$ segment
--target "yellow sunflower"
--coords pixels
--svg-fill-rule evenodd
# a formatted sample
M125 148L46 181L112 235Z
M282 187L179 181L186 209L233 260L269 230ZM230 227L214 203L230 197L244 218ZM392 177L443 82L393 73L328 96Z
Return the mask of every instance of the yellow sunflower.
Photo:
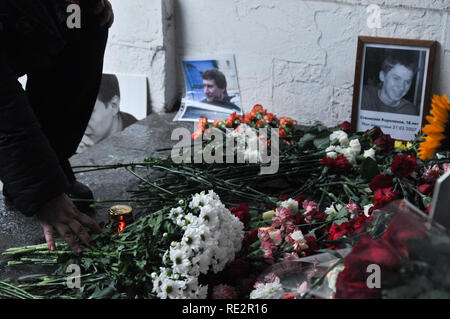
M449 119L450 103L446 95L440 96L434 94L432 102L432 108L430 112L431 115L425 116L428 123L423 127L422 132L427 135L422 137L424 141L420 143L420 147L418 149L418 154L421 159L424 160L432 158L435 154L439 147L441 147L444 140L449 137L446 130L448 130L447 125Z

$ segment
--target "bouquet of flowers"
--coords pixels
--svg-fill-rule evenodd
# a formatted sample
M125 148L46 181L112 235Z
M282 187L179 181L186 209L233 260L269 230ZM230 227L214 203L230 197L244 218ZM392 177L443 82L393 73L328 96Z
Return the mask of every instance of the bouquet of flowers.
M200 274L206 274L211 270L215 273L222 271L228 263L234 260L236 253L240 251L243 237L243 224L221 203L219 198L212 190L208 193L202 193L194 195L192 200L187 207L180 206L171 210L169 216L173 223L181 227L184 232L180 241L171 243L170 248L164 253L163 264L171 265L171 267L161 267L158 275L154 273L153 290L159 298L190 298L207 298L207 286L198 285L198 278Z
M57 266L52 275L35 275L25 276L18 279L20 284L16 287L6 283L0 284L0 296L11 297L82 298L206 298L208 291L207 283L203 283L199 277L209 272L216 273L222 270L229 263L235 259L235 255L241 248L243 236L243 225L221 202L219 197L212 191L194 194L189 201L181 200L178 207L154 212L125 227L122 232L113 234L106 231L94 240L92 250L86 249L81 256L74 256L67 244L59 243L56 251L48 251L45 245L9 249L3 254L13 256L17 259L10 262L10 266L29 263ZM82 277L83 289L71 289L66 285L68 265L80 265Z
M391 299L404 298L424 299L433 298L450 298L450 281L447 270L450 265L450 236L433 227L429 227L422 217L395 203L379 213L378 218L377 232L365 235L358 241L344 260L336 281L336 298L387 298Z
M203 138L213 129L231 137L254 134L245 144L274 145L280 139L278 172L271 174L261 174L262 162L252 162L253 152L244 156L245 161L236 163L174 162L171 157L145 159L142 163L130 163L101 166L88 166L79 171L124 168L140 180L139 189L129 191L131 201L147 207L146 214L119 234L106 233L94 238L94 250L87 249L81 259L73 255L66 244L59 244L57 252L48 252L45 245L9 249L4 254L14 257L10 265L31 263L57 266L58 271L51 275L32 275L21 279L18 287L0 281L0 291L6 296L17 295L25 298L34 295L51 297L90 298L246 298L367 297L392 296L401 283L385 282L382 290L368 290L362 285L366 269L356 271L352 265L359 268L360 260L380 263L384 273L405 274L389 278L404 278L404 284L416 273L426 277L436 264L434 259L423 260L417 257L421 244L427 243L426 250L438 249L435 256L440 256L444 237L435 238L425 230L426 237L416 238L417 249L405 244L394 234L408 234L403 231L391 231L386 226L389 219L382 212L398 200L406 199L426 213L429 209L436 180L450 169L450 154L443 148L429 158L421 158L418 149L425 146L419 137L410 142L396 141L376 127L365 132L353 133L347 121L334 128L317 127L301 130L291 118L279 118L256 105L250 113L210 124L206 118L202 118L192 138L200 143L202 151L215 142L220 145L227 142ZM83 290L69 290L64 286L68 264L82 265ZM446 292L445 280L437 280L415 296L432 291ZM414 223L414 234L423 229ZM238 148L233 148L234 156L243 152ZM408 223L392 220L392 225ZM434 103L443 106L443 98ZM439 264L448 265L443 257ZM395 247L394 252L383 248ZM286 277L290 284L286 290ZM278 129L274 136L271 129Z

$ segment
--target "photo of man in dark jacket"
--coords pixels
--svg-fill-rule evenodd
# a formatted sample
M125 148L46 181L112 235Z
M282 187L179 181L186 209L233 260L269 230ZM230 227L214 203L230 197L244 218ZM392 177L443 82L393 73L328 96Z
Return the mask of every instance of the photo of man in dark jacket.
M87 215L79 212L87 207L76 207L70 198L91 198L92 194L89 188L76 180L68 159L74 155L89 121L95 103L102 74L104 52L109 28L114 20L111 4L106 0L0 0L0 180L4 183L3 193L6 201L27 216L36 216L43 230L49 249L55 250L53 235L54 228L76 253L82 252L76 237L89 246L89 231L101 232L96 222ZM80 28L69 28L67 22L68 14L65 7L72 3L80 4L82 24ZM25 91L17 80L26 73L27 83Z

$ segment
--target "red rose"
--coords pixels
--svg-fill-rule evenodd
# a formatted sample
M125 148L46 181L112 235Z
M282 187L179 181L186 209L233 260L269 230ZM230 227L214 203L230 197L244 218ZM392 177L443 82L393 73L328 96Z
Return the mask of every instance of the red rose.
M369 136L371 137L372 141L376 140L379 137L383 135L384 135L380 127L376 126L369 130L365 131L364 135Z
M375 191L374 198L374 209L380 209L386 205L387 204L393 201L399 194L399 192L395 191L393 191L393 187L390 187L386 188L380 188Z
M284 194L279 196L279 201L285 201L289 199L289 196Z
M385 151L391 151L394 147L394 145L395 141L388 135L383 134L376 139L372 142L382 150Z
M232 214L240 219L240 221L246 225L250 222L251 218L251 214L250 214L248 205L244 203L243 203L238 206L233 208L230 210Z
M351 128L351 123L350 123L347 121L344 122L338 125L346 132L350 132Z
M369 186L370 188L374 193L377 189L381 188L385 188L393 186L393 176L391 175L387 175L379 174L374 177L374 179L370 182Z
M427 196L431 197L433 192L434 186L430 184L423 184L418 187L418 191Z
M390 222L383 236L383 239L389 242L396 250L400 254L406 255L408 253L407 242L410 239L422 238L425 237L426 228L415 216L410 213L404 213L402 212L395 215Z
M344 263L345 268L338 276L336 284L336 298L380 298L380 291L376 288L369 288L367 285L367 279L370 274L367 270L368 266L372 264L378 265L384 278L392 274L395 269L400 265L400 261L394 249L387 240L374 240L368 235L360 238L352 250L346 257Z
M348 278L349 270L345 269L340 272L337 278L336 285L336 290L335 299L380 299L380 294L379 289L372 289L368 287L366 282L357 281L355 282Z
M392 172L403 177L406 177L410 175L418 168L417 161L418 160L414 157L412 156L408 156L405 152L401 155L396 155L392 164L391 167Z
M248 263L241 259L236 259L227 266L227 270L231 278L244 278L248 276L250 272L250 267Z

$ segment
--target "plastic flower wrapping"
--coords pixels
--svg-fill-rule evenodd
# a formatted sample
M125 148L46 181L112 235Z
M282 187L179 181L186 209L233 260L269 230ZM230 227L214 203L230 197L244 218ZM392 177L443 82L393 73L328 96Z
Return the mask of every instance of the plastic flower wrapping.
M450 234L429 221L424 215L408 208L402 200L390 204L373 214L373 221L367 225L365 230L356 236L357 240L353 246L343 249L331 251L303 258L292 259L275 264L264 272L255 285L255 289L250 293L250 298L275 299L297 299L308 298L331 299L450 299L450 278L447 273L450 266Z

